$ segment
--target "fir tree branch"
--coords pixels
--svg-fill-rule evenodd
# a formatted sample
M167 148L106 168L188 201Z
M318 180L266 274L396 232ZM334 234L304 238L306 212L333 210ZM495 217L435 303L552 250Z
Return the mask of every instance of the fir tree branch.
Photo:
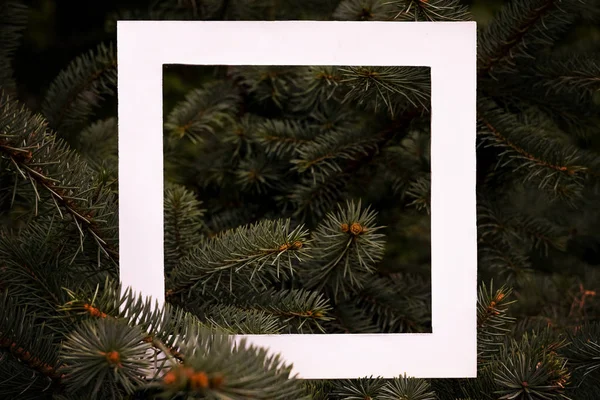
M315 132L306 125L294 120L280 120L268 119L259 124L253 135L253 141L262 148L268 154L272 154L280 158L293 155L298 147L310 143L315 136Z
M355 296L356 304L368 314L376 324L379 332L397 333L416 332L424 332L430 329L431 307L430 284L417 276L406 274L392 274L388 276L378 275L368 280L363 289L356 291Z
M187 362L183 365L175 365L164 375L162 381L148 386L159 389L163 395L169 398L179 394L206 395L216 398L268 400L272 399L307 400L311 398L304 391L303 383L291 375L291 366L284 364L279 355L273 356L264 349L250 345L244 340L234 346L232 337L198 328L193 328L177 345L184 353Z
M199 89L194 90L187 94L184 100L177 104L166 119L165 128L171 140L176 141L185 137L193 143L202 142L207 135L214 135L216 131L233 122L233 118L237 115L241 102L241 98L237 90L230 82L212 82Z
M258 310L250 308L243 308L233 305L223 305L220 304L212 306L209 310L205 312L203 319L206 319L209 324L231 334L278 334L282 333L284 326L280 319L276 316L262 310Z
M165 271L168 275L172 269L187 255L190 249L199 243L202 239L200 234L203 226L202 218L205 210L200 207L202 203L196 199L193 193L181 186L172 184L167 184L165 190L165 233L164 237L165 249Z
M423 379L408 377L405 375L387 382L383 387L379 398L383 400L407 399L408 400L436 400L437 396L435 392L431 390L431 386L427 380Z
M573 23L578 15L591 12L596 12L596 7L593 2L550 0L515 0L505 5L497 16L492 22L481 34L479 39L478 76L483 77L492 75L496 69L508 72L513 71L518 59L531 56L532 52L551 43Z
M372 320L372 316L353 300L347 300L336 303L332 313L334 319L328 322L325 327L328 333L343 333L347 334L352 333L379 333L380 331L379 327Z
M0 87L6 92L11 94L15 91L16 87L13 76L13 56L20 43L22 32L26 27L28 16L28 7L24 5L21 1L11 0L4 0L0 5L0 25L2 34L0 36Z
M89 396L90 400L120 397L123 393L130 395L137 389L142 387L146 381L145 372L150 370L154 362L154 355L149 351L150 346L144 339L144 333L136 326L130 326L121 320L108 319L95 319L83 321L75 330L68 335L62 344L61 357L64 362L65 382L71 393Z
M374 274L376 265L383 257L385 243L382 234L377 232L383 228L375 224L376 213L367 208L362 208L360 200L358 203L348 202L345 206L339 205L337 213L329 213L313 233L311 238L312 246L310 250L311 260L302 265L302 279L308 287L320 290L326 287L330 291L333 298L344 297L349 293L361 288L366 280Z
M570 175L574 175L581 170L581 166L562 165L556 164L542 159L530 153L523 148L507 138L496 128L492 125L490 121L480 115L478 118L497 139L501 143L505 145L524 158L539 166L566 173Z
M479 240L479 246L478 246L480 265L485 267L493 271L498 269L500 273L507 274L509 279L515 278L525 272L532 272L532 268L531 263L526 256L516 253L516 249L501 241L483 235Z
M19 308L14 305L8 291L4 291L0 300L0 349L9 353L29 368L51 380L51 384L58 388L62 385L64 374L60 369L61 364L55 351L54 338L47 332L45 328L37 323L35 315L29 314L27 308Z
M353 102L361 106L367 106L377 112L383 106L392 118L396 117L403 112L409 112L413 109L428 110L430 106L431 86L431 77L430 68L420 67L346 67L340 68L341 78L340 83L347 88L343 102Z
M84 129L80 134L76 143L73 143L73 147L78 151L92 168L99 173L107 169L115 175L118 168L118 156L117 152L118 134L118 126L116 118L113 117L97 121Z
M490 54L486 54L486 58L480 63L479 74L487 74L495 65L504 61L509 62L513 59L514 55L511 53L511 49L520 43L523 39L536 24L540 20L544 17L545 14L555 7L559 1L555 0L543 0L536 3L541 3L534 6L533 4L528 8L527 13L522 14L520 23L512 29L505 39L503 38L502 44L496 47ZM508 7L504 13L509 12Z
M512 166L513 177L522 177L525 182L532 181L536 183L539 188L547 191L554 196L569 201L581 197L585 183L600 176L598 172L598 159L593 153L580 149L561 140L544 137L536 125L520 122L515 115L501 110L491 103L481 99L478 108L478 133L481 138L480 146L498 149L496 170L501 170L506 167Z
M430 213L431 193L431 173L425 175L418 178L409 184L407 188L405 193L408 199L413 200L407 206L413 206L417 208L417 210L425 210L428 214Z
M348 379L333 381L333 388L329 394L337 399L361 399L359 400L368 399L379 399L383 388L386 383L384 379L380 378L372 377L371 378L355 379Z
M57 306L61 305L66 300L62 289L63 285L91 284L104 276L105 271L100 270L95 264L97 261L94 253L98 251L94 243L81 250L79 240L80 233L70 222L54 218L39 217L17 234L7 235L0 234L0 286L10 289L14 303L21 307L27 307L30 313L34 312L44 317L54 314ZM63 319L47 319L46 324L47 328L59 333L68 329L70 321Z
M597 321L593 323L587 323L579 327L573 332L568 332L569 345L564 352L568 359L569 366L573 368L575 372L582 374L580 380L595 388L600 381L600 325Z
M278 333L325 333L323 325L332 319L329 315L332 309L330 303L321 293L302 289L280 290L271 289L258 291L250 289L237 294L226 292L222 293L218 292L214 294L194 300L192 308L198 316L205 315L211 321L216 317L221 321L225 321L224 314L234 316L228 321L234 321L240 318L235 314L242 313L249 315L262 315L276 319L276 324L271 323ZM237 333L249 334L258 332L238 331Z
M478 205L478 224L480 239L487 243L492 243L501 248L512 248L511 257L521 248L525 247L525 252L535 249L541 250L542 254L548 254L549 249L553 248L562 251L566 250L566 242L568 235L566 231L547 220L526 215L519 211L505 207L501 207L497 204L490 203L481 198Z
M532 398L555 400L570 399L565 393L571 378L571 373L566 367L566 360L558 354L557 350L565 345L564 341L556 338L546 330L523 335L520 340L512 339L507 345L503 346L501 352L496 357L496 366L493 374L497 389L495 393L503 400L513 399L528 395Z
M28 111L12 102L3 94L0 100L0 155L10 160L15 169L14 173L31 182L35 195L36 203L41 200L38 190L38 186L44 189L56 206L62 216L62 210L72 217L72 222L81 230L82 244L85 229L105 255L116 264L118 260L118 252L114 246L115 238L109 238L105 234L116 233L115 225L105 227L109 219L116 223L116 200L112 194L108 193L99 186L94 186L94 177L89 168L65 143L46 131L45 121L40 117L31 115Z
M538 79L538 84L547 89L547 91L555 94L577 92L581 93L580 96L592 96L600 90L600 63L597 57L583 57L579 54L575 54L560 60L551 59L546 62L539 62L535 64L534 69Z
M287 172L285 169L269 156L255 150L253 154L240 161L235 172L236 178L235 182L242 192L261 195L272 193L286 187L285 176Z
M157 351L166 351L167 356L173 357L180 361L184 361L184 356L175 345L180 335L185 333L189 326L207 326L193 315L179 308L174 307L170 304L166 304L161 308L156 307L152 299L137 295L129 287L125 292L121 292L121 284L106 279L101 291L100 286L96 286L94 294L90 295L86 290L75 291L64 289L71 300L58 307L59 311L82 318L102 319L109 318L121 320L130 325L139 327L145 334L144 341L151 344Z
M512 290L504 286L494 291L493 282L491 282L489 288L485 284L481 284L479 288L477 307L478 353L478 362L482 365L488 365L497 352L499 348L503 343L506 333L510 331L508 325L514 323L515 319L507 315L508 306L516 301L508 301L510 295Z
M342 77L338 67L326 66L310 66L301 70L295 82L298 92L292 95L293 110L299 112L306 112L313 113L323 107L329 106L333 103L339 103L342 99L342 93L340 83Z
M348 160L344 165L341 172L334 171L318 180L313 177L304 177L284 195L276 197L282 204L284 209L289 202L294 212L294 217L304 220L310 218L319 221L347 194L347 188L358 170L370 164L390 141L408 135L408 128L413 120L424 112L421 108L413 108L392 121L375 135L376 146L369 146L364 154L359 152L357 159ZM345 129L339 129L341 133ZM343 134L337 137L343 138Z
M170 281L168 295L179 294L190 291L201 285L203 293L209 284L213 283L215 289L222 287L232 290L234 282L246 284L256 282L263 287L268 279L285 280L294 274L293 259L300 260L305 253L305 249L307 232L300 226L292 228L290 220L267 220L228 231L208 240L195 249L173 271Z
M470 20L471 17L467 7L461 4L460 0L397 0L384 2L384 4L392 7L393 19L396 20L406 21L410 20L417 21L463 21Z
M103 44L99 45L96 49L75 59L72 63L57 76L48 89L42 108L42 113L52 127L56 129L69 143L73 139L70 135L74 134L78 128L81 128L95 107L99 105L105 95L114 95L117 79L117 62L116 51L111 43L107 46Z
M367 21L386 20L390 18L392 9L384 0L342 0L333 13L332 18L336 20L363 21Z
M292 159L291 162L299 173L303 173L309 171L315 180L323 180L328 174L344 172L340 164L345 160L354 160L361 157L367 156L376 149L377 142L360 132L349 134L345 132L330 132L319 136L312 142L300 147L296 148L296 158Z
M311 177L305 177L296 184L285 194L277 197L283 209L290 208L294 210L293 216L303 221L309 219L318 221L322 218L343 198L346 193L346 186L351 182L352 175L344 173L329 174L324 180L316 180Z
M293 67L285 66L249 66L237 67L229 67L229 74L233 80L245 90L250 96L250 102L256 102L261 105L266 106L274 106L279 109L283 110L294 105L290 100L293 98L297 71Z

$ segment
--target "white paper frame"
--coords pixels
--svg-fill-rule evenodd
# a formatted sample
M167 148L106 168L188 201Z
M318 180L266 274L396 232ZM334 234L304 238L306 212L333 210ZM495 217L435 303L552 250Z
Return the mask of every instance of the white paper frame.
M424 378L455 378L476 377L476 299L477 295L476 256L476 24L471 22L330 22L302 21L246 22L118 21L118 60L120 275L122 284L164 303L163 198L163 64L246 65L318 65L431 66L432 141L431 152L432 334L362 334L246 335L251 343L269 348L294 365L294 372L306 379L332 379L377 376L391 378L404 374Z

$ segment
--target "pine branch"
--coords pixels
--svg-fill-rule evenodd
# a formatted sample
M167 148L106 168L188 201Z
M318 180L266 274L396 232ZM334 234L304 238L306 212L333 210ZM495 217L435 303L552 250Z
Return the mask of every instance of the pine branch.
M421 118L417 117L410 123L407 134L397 142L393 140L387 145L381 149L381 153L377 160L377 173L382 179L390 187L394 195L399 197L403 201L408 201L407 205L413 206L420 210L424 208L427 212L430 205L430 134L427 127L420 127ZM424 123L429 123L426 116Z
M277 200L282 204L281 208L285 209L289 208L293 210L293 216L303 221L309 219L318 221L324 217L337 203L343 199L346 192L346 187L351 181L352 175L344 173L330 174L326 179L317 181L311 177L304 177L296 184L284 195L278 196Z
M246 1L234 0L222 0L222 11L214 18L217 20L249 21L262 20L273 20L276 12L278 8L282 8L280 4L273 0L255 0L250 3Z
M310 128L315 130L320 134L325 134L333 132L344 132L351 133L358 127L368 126L369 123L362 120L363 115L357 112L347 104L341 104L342 99L338 101L323 101L311 108L310 112L308 116Z
M425 210L430 215L431 191L431 174L427 174L418 178L409 184L405 192L408 199L411 200L408 206L413 206L417 208L417 210Z
M505 5L498 15L486 29L481 33L478 46L479 50L478 76L494 75L497 69L500 72L515 72L514 68L519 59L530 57L535 50L550 44L574 22L577 16L595 8L593 4L579 1L545 0L515 0Z
M280 356L269 355L267 350L250 345L244 340L234 346L231 337L203 329L193 328L177 345L185 355L186 362L182 365L175 364L163 377L161 382L149 385L149 388L157 388L167 399L179 394L207 396L217 398L270 400L271 399L294 400L307 400L311 398L305 394L303 383L291 375L291 366L284 364Z
M373 316L361 307L357 302L350 300L339 302L337 302L332 312L332 315L334 319L325 324L325 328L328 333L343 333L347 334L352 333L380 333L380 328L372 319Z
M391 18L392 8L389 4L386 4L386 0L342 0L333 13L332 18L336 20L349 21L368 21L387 20Z
M344 297L349 293L361 288L369 277L374 274L376 264L383 258L384 246L383 234L376 232L383 228L375 224L376 213L367 208L363 208L360 201L358 203L348 202L345 206L339 205L337 213L329 213L313 233L311 240L313 244L310 250L311 260L302 265L302 279L308 287L320 290L326 287L331 293L334 299L338 297Z
M352 135L345 132L332 132L321 135L311 142L296 148L296 158L291 160L295 170L299 173L310 172L314 180L323 180L327 176L333 173L341 173L347 161L367 156L376 149L377 143L373 138L367 137L364 133L355 131Z
M596 93L600 91L600 62L597 57L581 56L583 55L576 54L560 59L551 59L546 62L539 62L535 63L534 68L537 84L545 88L547 92L559 95L563 93L571 93L576 92L582 97L591 97Z
M341 200L348 194L348 188L352 183L357 171L370 164L392 139L400 139L408 134L408 128L413 120L422 114L423 110L415 107L388 123L373 136L376 142L376 146L368 146L365 153L359 153L355 159L346 161L341 172L333 171L319 180L309 176L302 177L298 183L292 186L285 195L280 195L275 198L282 204L282 209L292 208L294 217L302 220L311 219L317 222L327 214ZM342 132L347 130L342 126L339 132L339 138L343 138ZM331 127L326 124L325 128L333 134L334 131L330 131Z
M221 210L212 211L213 208L206 206L211 211L211 215L207 215L205 224L206 226L206 235L209 237L214 237L223 232L255 221L255 207L246 206L235 208L229 208Z
M397 0L393 1L385 1L384 4L391 8L391 12L394 20L407 21L462 21L471 20L471 16L468 10L468 7L461 4L460 0Z
M296 290L270 291L261 293L250 301L246 301L246 307L250 307L262 310L275 316L281 320L285 325L288 332L293 333L313 333L317 332L324 333L322 323L330 320L329 314L331 310L328 300L324 298L322 294L305 290L294 289Z
M282 281L287 279L294 274L293 260L302 260L305 250L307 232L300 226L292 228L290 220L265 220L252 225L247 225L223 233L206 241L198 247L175 268L170 279L168 295L181 294L191 291L200 286L203 293L210 284L214 289L227 288L231 291L236 284L265 286L268 280Z
M207 19L216 13L221 2L217 1L191 0L152 0L149 7L151 19L158 20L182 20Z
M496 394L501 395L500 399L513 399L528 395L532 398L537 398L553 400L570 399L566 394L566 389L570 382L570 373L566 367L566 360L557 354L557 350L565 345L563 340L555 338L546 331L538 333L534 332L529 335L525 335L519 340L511 340L509 344L503 347L501 352L497 357L497 365L494 372L495 382L497 386Z
M249 103L255 103L266 108L273 106L281 110L287 109L292 104L291 100L293 96L297 71L294 67L282 66L245 66L241 67L235 66L228 69L230 77L250 95Z
M555 0L542 0L529 4L522 2L515 2L508 5L503 8L503 13L495 20L495 24L489 27L482 35L482 43L486 43L486 39L492 41L491 37L495 36L502 39L494 39L500 43L494 43L495 46L489 45L489 47L481 46L482 54L480 60L479 75L488 74L496 64L503 62L511 62L514 57L512 48L519 45L528 32L544 17L544 15L554 8L559 1ZM507 22L515 19L514 16L521 14L518 25L509 30L505 27L510 26Z
M464 400L498 400L498 396L493 393L495 387L495 383L491 368L487 367L479 367L477 373L477 378L463 379L437 379L429 380L436 393L442 394L441 399Z
M331 396L331 392L333 389L333 383L336 381L330 380L305 380L305 385L306 393L312 395L311 400L335 400Z
M437 400L436 392L432 391L429 383L427 380L409 377L405 376L397 378L386 383L382 389L380 399L385 400L405 399L408 400Z
M505 206L501 207L480 197L478 207L478 231L481 242L489 244L492 248L511 249L505 256L519 258L519 249L524 255L532 250L539 250L542 254L547 255L550 249L565 251L568 237L566 230L542 218L529 216L520 211L515 210Z
M116 174L118 167L118 157L117 150L118 130L117 119L113 117L107 119L97 121L84 129L80 134L77 141L73 146L83 157L88 164L96 171L100 173L108 169L110 173Z
M479 265L496 273L507 275L507 279L512 279L517 278L522 274L528 272L533 272L530 260L524 255L518 254L516 249L500 240L495 240L498 238L492 238L484 236L479 239L478 245L479 261Z
M237 114L240 107L241 99L237 89L229 82L217 82L208 83L201 89L196 89L187 94L184 100L176 105L166 119L165 128L171 140L175 141L186 138L193 143L202 142L207 135L214 135L216 131L228 125L233 123L233 119Z
M252 146L256 140L257 133L261 128L262 124L271 122L271 120L266 120L254 114L247 113L242 115L239 119L234 122L232 126L227 126L219 131L219 136L214 138L217 144L221 144L228 148L233 148L230 162L232 164L246 156L252 154L256 149Z
M216 305L211 307L205 314L203 318L207 320L208 324L228 333L235 334L280 334L284 330L284 326L280 319L273 315L262 310L255 310L242 308L232 305Z
M481 122L497 140L499 144L503 144L519 156L535 165L561 172L564 172L570 175L574 175L582 169L578 166L562 165L544 160L539 157L529 153L521 146L509 140L484 117L478 117Z
M519 111L520 119L537 126L537 131L543 131L550 137L564 137L571 135L580 140L584 139L588 141L595 135L595 128L600 121L598 117L599 106L594 102L593 93L578 84L574 73L580 65L574 61L566 63L560 59L556 60L556 55L549 60L547 56L537 56L534 65L527 64L519 65L519 74L503 75L503 79L497 80L485 79L481 86L486 95L503 104L505 108ZM584 55L573 55L574 59L586 59ZM564 84L561 80L561 76L568 77ZM594 70L594 65L588 65L592 74ZM590 82L588 88L592 89L594 85ZM572 84L565 84L572 79ZM567 71L563 68L570 68L574 68ZM581 82L582 86L588 83Z
M497 169L513 166L512 172L520 174L525 181L535 181L540 189L545 189L557 196L569 200L580 196L587 179L600 176L597 171L598 161L594 154L589 153L563 142L542 136L543 132L539 132L536 126L525 124L517 120L516 116L501 110L482 100L479 105L478 122L478 133L482 139L481 146L492 147L499 150Z
M216 293L206 297L201 297L194 301L198 306L191 306L197 315L205 315L208 320L214 320L215 314L220 321L225 321L224 314L235 316L228 321L235 321L238 313L249 315L262 315L266 318L273 318L276 322L271 324L277 327L278 333L326 333L323 325L332 319L330 315L332 308L329 302L321 293L302 289L280 290L271 289L258 291L251 290L242 290L238 293ZM254 332L243 331L239 333L249 334Z
M120 398L123 392L131 394L145 383L145 371L149 371L152 366L154 355L149 352L151 346L145 340L145 334L135 326L131 326L118 320L108 318L88 320L83 322L71 333L67 337L62 345L61 358L64 362L65 382L70 392L82 395L85 393L91 399Z
M9 0L3 0L0 4L0 30L2 33L0 36L0 88L8 93L13 94L16 88L16 83L14 82L13 57L20 43L23 31L27 25L28 13L28 8L21 1Z
M36 320L36 316L29 313L27 308L17 308L11 299L9 291L4 291L0 300L0 351L6 351L37 374L45 377L49 380L49 384L58 389L61 385L64 377L55 347L55 341L53 336L49 335L43 324L42 325Z
M297 79L295 81L297 92L292 95L293 111L304 113L309 113L313 112L321 107L341 102L343 98L340 84L341 76L338 67L332 66L309 66L299 70Z
M574 332L569 332L568 336L570 344L566 349L565 354L568 358L568 365L572 367L575 372L582 374L581 381L591 386L596 388L600 380L600 324L596 322L594 323L588 323L581 326Z
M88 166L63 142L47 132L44 120L38 116L33 116L25 109L10 101L7 96L3 95L0 98L0 155L10 161L13 172L31 183L31 187L35 194L36 205L35 214L42 197L38 187L49 197L62 217L69 215L81 234L82 247L86 231L105 255L115 263L119 260L116 248L116 197L94 183L95 178Z
M507 315L508 306L515 301L507 301L512 291L512 290L504 286L494 290L492 281L489 287L482 283L479 288L477 304L478 356L478 363L483 366L488 365L504 343L505 336L511 330L507 327L516 320Z
M74 139L73 134L83 127L95 108L99 106L105 96L114 95L117 81L117 63L116 50L112 44L107 45L101 44L94 50L77 58L57 76L48 89L42 107L42 113L51 127L58 130L59 134L70 143Z
M69 236L65 232L65 227L56 221L45 221L37 220L18 234L8 235L0 234L0 287L10 290L13 301L19 306L26 306L30 312L35 312L43 316L52 315L56 307L62 303L64 299L61 286L73 284L77 279L92 281L96 278L94 268L90 268L89 260L74 260L78 252L78 243L75 244L76 249L74 254L69 251ZM62 330L65 326L56 325L64 322L59 320L52 320L46 323L51 328ZM75 233L75 239L79 234Z
M196 317L180 308L175 307L167 303L160 309L152 299L135 294L130 288L122 292L120 284L107 279L101 289L99 284L92 295L87 287L77 291L66 289L70 301L64 303L58 309L68 315L84 319L90 318L95 319L104 319L108 318L117 319L131 326L135 326L145 332L144 341L151 344L156 350L184 362L184 355L175 347L180 336L185 335L190 326L205 326L210 329L212 327L203 323ZM234 325L235 334L241 332L240 326Z
M191 248L198 244L202 239L200 234L203 227L203 223L202 218L205 210L200 207L202 203L195 198L195 195L184 187L172 184L168 184L165 189L165 203L164 207L165 211L165 232L164 236L165 250L165 273L169 274L172 269L187 255Z
M280 159L286 158L293 155L298 147L310 143L315 136L315 132L307 126L296 120L284 120L268 119L258 125L254 135L253 141L264 150L267 154L271 154Z
M379 399L383 388L386 384L385 380L375 377L371 377L369 378L357 379L349 380L349 379L333 381L333 387L330 393L330 396L334 396L335 399L361 400L366 399Z
M415 108L428 110L430 106L431 86L430 68L420 67L345 67L340 69L341 77L340 83L348 88L343 101L354 102L360 106L366 106L376 112L383 108L387 109L390 116L395 117L404 112Z
M431 318L431 301L430 284L419 277L408 274L393 274L388 276L375 276L367 281L364 288L355 292L355 303L370 316L378 328L378 332L396 333L423 332L430 330Z
M430 385L426 380L408 377L405 375L389 380L374 377L359 379L334 381L330 395L335 397L328 397L343 400L359 400L368 399L395 400L399 399L406 400L436 400L437 396L431 389Z
M240 161L235 171L236 178L235 183L239 187L241 192L264 196L274 192L278 192L284 189L288 184L285 177L288 173L287 169L270 156L256 150L253 154Z

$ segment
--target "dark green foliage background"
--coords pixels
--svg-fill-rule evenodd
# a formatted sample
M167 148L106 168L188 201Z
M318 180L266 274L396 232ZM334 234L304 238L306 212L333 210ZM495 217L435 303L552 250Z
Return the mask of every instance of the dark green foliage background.
M329 318L335 300L286 284L268 291L254 291L243 284L244 294L232 293L222 281L219 293L199 294L204 282L214 283L214 266L227 270L241 266L258 269L277 259L286 267L296 262L294 258L318 254L316 264L329 255L318 247L347 237L339 233L327 236L346 217L350 221L371 219L348 206L337 216L306 215L302 229L284 222L259 224L234 231L227 229L265 217L289 216L260 211L259 215L227 213L231 198L221 204L217 185L207 189L185 162L197 162L197 169L204 174L211 159L202 160L189 140L171 140L177 125L166 125L166 260L170 305L160 312L151 312L150 304L129 293L121 295L117 286L116 143L116 66L114 51L116 19L283 19L387 19L397 4L417 6L418 0L394 1L372 0L207 1L185 0L73 2L58 0L30 0L27 14L12 0L1 0L1 63L0 132L0 398L31 399L145 398L270 399L381 399L385 400L470 399L596 399L600 383L600 156L600 2L596 0L421 0L441 14L427 14L427 7L419 8L416 19L476 19L479 28L478 101L478 229L479 261L478 334L478 378L469 380L370 379L306 382L289 379L289 366L255 348L233 348L223 332L238 333L345 331L350 324L355 331L428 331L427 307L386 310L367 304L352 308L341 302L335 310L347 326ZM378 278L369 280L368 292L396 306L396 291L421 305L429 300L429 218L425 201L395 207L395 199L374 190L365 199L378 213L375 225L388 225L386 253ZM232 74L227 67L200 69L170 65L165 68L165 122L189 92ZM150 379L142 373L157 361L147 355L150 348L169 356L158 369L168 375ZM288 248L249 260L231 260L231 251L244 255L283 243ZM427 178L395 189L416 199L428 190ZM262 104L251 110L267 119L281 118L281 107ZM427 136L428 116L402 114L420 132ZM379 124L398 123L383 107L376 116ZM409 312L416 312L417 327L397 323ZM224 90L211 96L228 105L237 101ZM216 111L208 126L220 128L229 123ZM251 84L257 77L238 69L239 80ZM363 247L376 256L378 236ZM315 246L298 246L310 233L314 233ZM372 112L353 115L368 126ZM365 101L367 109L381 99L375 96ZM69 63L87 53L79 66ZM309 278L311 289L320 282ZM234 121L251 126L254 121Z

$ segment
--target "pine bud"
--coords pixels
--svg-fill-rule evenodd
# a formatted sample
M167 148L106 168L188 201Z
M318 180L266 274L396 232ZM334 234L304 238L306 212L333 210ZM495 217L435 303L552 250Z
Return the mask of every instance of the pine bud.
M360 223L356 222L351 225L350 230L351 233L356 236L364 232L365 230L363 226Z
M204 372L200 371L193 374L190 378L190 384L193 389L205 389L209 387L209 380L207 374Z

